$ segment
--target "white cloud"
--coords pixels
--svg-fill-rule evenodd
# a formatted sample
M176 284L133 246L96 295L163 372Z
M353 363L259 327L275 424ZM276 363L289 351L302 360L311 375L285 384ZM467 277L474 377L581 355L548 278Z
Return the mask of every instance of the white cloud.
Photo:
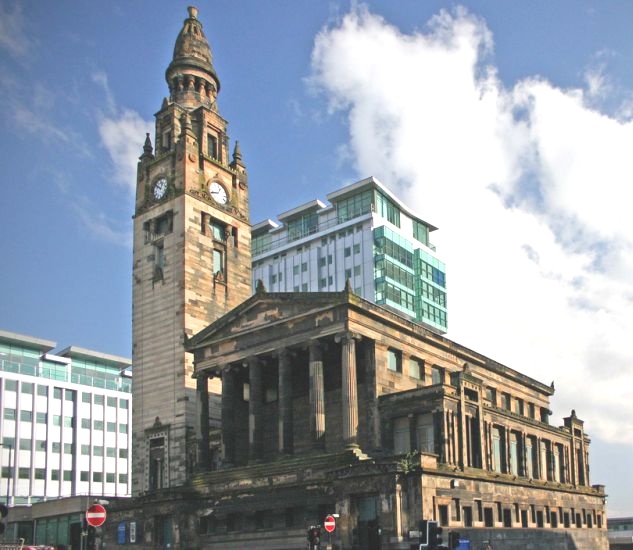
M572 407L586 421L589 432L605 440L633 442L633 352L627 342L633 322L633 238L628 213L633 196L633 124L601 113L592 102L610 89L596 74L587 89L563 90L542 79L528 78L507 90L488 61L493 39L484 22L462 10L439 13L424 32L406 35L361 7L318 34L313 51L311 83L326 93L331 110L347 113L350 137L347 148L355 160L359 177L375 175L441 230L432 236L448 269L449 337L546 383L555 380L557 391L553 401L556 416L568 415Z
M8 3L7 5L0 3L0 47L7 49L16 59L24 59L32 48L33 42L30 34L26 28L26 22L22 12L22 7L18 2L10 9Z
M117 182L126 186L133 195L135 191L137 163L147 131L154 125L150 122L143 120L139 114L129 109L125 109L109 117L102 117L99 123L99 131L102 141L111 159L114 177Z

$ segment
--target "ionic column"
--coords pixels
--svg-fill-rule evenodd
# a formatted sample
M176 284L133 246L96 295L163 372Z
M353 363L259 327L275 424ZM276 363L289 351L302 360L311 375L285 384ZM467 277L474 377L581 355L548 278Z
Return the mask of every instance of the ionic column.
M355 342L354 334L346 333L336 339L341 342L342 380L342 409L343 431L343 442L346 447L357 447L358 443L357 439L358 433L358 411L357 390L356 367Z
M285 348L278 351L278 417L279 453L290 454L293 452L293 421L292 398L292 386L290 362L291 353Z
M309 390L310 412L310 427L311 441L314 448L323 448L325 435L325 406L322 349L321 345L316 339L309 344Z
M204 373L198 373L196 381L197 391L197 397L199 424L199 440L198 438L199 453L198 464L205 469L209 466L209 406L208 383L208 376Z
M235 440L236 436L235 425L235 405L236 401L235 390L235 373L233 369L229 367L225 367L222 371L222 395L221 412L222 426L221 424L224 462L228 465L234 465L236 456L235 453Z
M249 372L249 460L253 461L261 459L263 452L263 383L261 366L259 360L255 357L251 357L247 361Z

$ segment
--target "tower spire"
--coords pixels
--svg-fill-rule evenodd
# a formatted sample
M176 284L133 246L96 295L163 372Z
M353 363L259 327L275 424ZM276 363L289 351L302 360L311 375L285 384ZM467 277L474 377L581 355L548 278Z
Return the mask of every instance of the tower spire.
M215 109L215 101L220 88L220 82L212 63L212 54L201 23L197 18L198 11L196 7L190 6L188 10L189 17L184 20L182 28L176 40L172 60L166 71L165 77L170 91L170 99L186 107L195 108L201 105L205 105Z

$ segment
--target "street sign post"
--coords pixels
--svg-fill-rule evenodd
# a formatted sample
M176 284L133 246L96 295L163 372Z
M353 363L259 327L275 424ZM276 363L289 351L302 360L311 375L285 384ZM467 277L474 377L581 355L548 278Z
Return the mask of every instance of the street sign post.
M100 504L93 504L87 509L85 514L86 518L86 522L93 527L100 527L105 522L106 518L106 509Z
M334 517L331 515L327 515L325 518L323 526L325 530L329 533L331 533L335 530L336 526L336 522Z

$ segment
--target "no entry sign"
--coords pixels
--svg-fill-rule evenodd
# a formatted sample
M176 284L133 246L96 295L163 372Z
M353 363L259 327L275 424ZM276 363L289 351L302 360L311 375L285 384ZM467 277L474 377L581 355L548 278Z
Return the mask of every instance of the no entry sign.
M106 519L106 509L102 505L98 504L93 504L87 509L86 514L86 520L89 525L93 527L97 527L102 526Z
M331 515L327 515L324 521L324 528L328 533L332 533L335 530L336 526L335 518Z

